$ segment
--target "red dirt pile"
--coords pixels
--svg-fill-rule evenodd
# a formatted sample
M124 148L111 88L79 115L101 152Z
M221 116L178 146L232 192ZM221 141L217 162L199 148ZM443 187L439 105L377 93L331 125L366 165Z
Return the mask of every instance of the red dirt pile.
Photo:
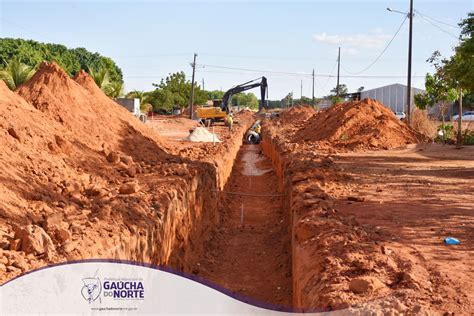
M305 106L299 106L291 107L290 109L282 111L279 116L279 119L284 121L288 123L289 124L295 124L301 123L307 120L313 116L317 113L312 107L308 105L303 105Z
M124 108L106 96L97 86L89 75L83 71L79 72L74 82L59 66L54 63L43 62L34 76L24 85L17 90L18 94L35 107L60 123L81 140L94 148L101 148L105 144L116 148L127 147L131 146L132 139L141 135L148 138L150 143L160 144L160 147L165 147L160 137L152 132L137 120L130 119L130 113ZM128 138L130 142L123 141ZM151 149L149 145L145 150Z
M274 119L275 123L281 134L285 137L290 137L294 135L298 131L304 127L307 121L317 114L316 110L310 106L305 105L303 106L296 106L286 110L282 111L277 119Z
M296 142L304 141L314 143L318 143L318 147L325 148L334 148L344 150L389 149L405 146L411 143L419 143L425 140L426 137L418 133L396 118L392 112L386 107L377 101L370 99L365 99L361 101L355 101L338 104L320 112L316 115L306 122L305 126L295 134L293 141Z
M90 78L83 72L76 78L87 90L70 78L55 64L43 63L35 76L16 93L11 91L0 80L0 283L27 271L52 263L89 258L114 258L161 264L173 261L179 268L185 264L182 257L197 218L205 222L213 209L213 201L202 197L214 187L214 170L210 164L198 163L168 154L162 145L160 137L121 107L92 86Z

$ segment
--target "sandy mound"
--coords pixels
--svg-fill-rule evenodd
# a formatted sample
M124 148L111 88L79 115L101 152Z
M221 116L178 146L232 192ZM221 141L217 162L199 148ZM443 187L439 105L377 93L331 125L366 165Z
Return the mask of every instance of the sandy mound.
M297 142L301 141L314 142L318 142L322 145L350 150L375 149L387 149L399 147L412 143L418 143L424 141L425 137L418 133L396 118L394 114L386 107L375 100L369 99L364 100L341 103L322 111L307 121L304 128L298 131L293 137L293 141Z
M139 158L138 154L155 155L164 147L162 139L143 124L124 108L105 95L95 84L92 78L86 73L82 71L76 76L77 82L73 80L56 64L44 62L34 76L24 85L19 88L17 92L31 104L73 132L74 136L96 149L101 148L106 144L111 148L134 153L134 158ZM136 153L134 149L138 143L146 145L140 147L141 152ZM156 144L160 145L158 152Z
M194 167L189 163L184 167L180 158L168 155L163 149L158 136L124 109L98 91L91 93L66 75L56 64L44 63L36 75L16 93L11 91L0 80L0 259L0 283L24 272L52 262L101 256L98 249L102 249L104 258L125 254L106 253L104 249L114 251L119 236L130 238L138 234L131 234L126 225L141 227L158 225L159 217L149 215L151 204L168 196L166 191L174 188L164 176L181 168L180 175L185 177ZM83 83L87 83L87 78L83 76Z
M286 138L290 138L298 131L305 126L306 122L318 112L311 107L312 106L303 106L296 106L286 110L282 111L278 117L271 120L275 123L273 124L278 127L280 135Z
M202 127L196 127L194 130L186 139L192 142L220 142L219 138L214 134L208 131L206 128Z
M306 121L317 113L311 106L307 105L302 105L304 106L296 106L291 108L287 110L282 111L280 114L280 120L283 120L288 123L293 124L297 124Z

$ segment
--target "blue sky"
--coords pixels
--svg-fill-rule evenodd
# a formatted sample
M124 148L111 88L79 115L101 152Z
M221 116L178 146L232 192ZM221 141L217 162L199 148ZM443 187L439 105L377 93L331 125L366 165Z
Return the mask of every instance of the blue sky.
M264 75L268 78L270 99L280 99L293 90L295 97L299 97L301 81L303 85L303 95L311 97L311 72L314 67L316 73L315 96L327 95L336 84L336 79L321 76L336 74L337 49L341 45L341 83L346 83L351 91L363 86L367 89L393 83L406 83L407 65L408 20L402 27L398 35L377 63L359 75L368 77L350 78L346 76L364 69L374 61L394 35L404 19L404 15L386 11L387 7L407 12L409 0L336 1L86 1L12 1L0 0L0 37L24 38L64 44L69 47L82 47L112 58L123 70L126 90L152 90L152 82L158 82L169 73L183 70L190 77L193 52L198 54L196 79L200 85L204 78L205 89L227 89L235 85ZM414 21L413 85L420 88L424 86L424 74L432 69L425 61L436 49L448 57L458 41L459 29L454 26L474 8L473 1L466 0L438 1L415 0L416 15ZM236 70L228 68L248 69L253 71ZM382 78L390 75L397 78Z

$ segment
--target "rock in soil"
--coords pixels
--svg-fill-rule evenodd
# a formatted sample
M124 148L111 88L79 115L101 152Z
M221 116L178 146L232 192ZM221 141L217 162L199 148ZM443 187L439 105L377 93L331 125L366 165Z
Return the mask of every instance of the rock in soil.
M139 189L139 185L135 182L130 182L128 183L122 184L119 189L119 193L122 194L132 194L138 192L140 188Z
M351 280L350 284L349 285L349 290L355 293L356 294L368 294L379 291L381 289L385 287L383 283L378 279L375 277L367 276L363 276L365 277L359 277Z

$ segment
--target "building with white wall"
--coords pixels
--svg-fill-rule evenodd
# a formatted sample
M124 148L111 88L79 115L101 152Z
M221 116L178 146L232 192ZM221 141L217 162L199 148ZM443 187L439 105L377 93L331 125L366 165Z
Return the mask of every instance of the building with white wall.
M360 92L360 99L370 98L378 101L388 107L394 112L402 111L407 112L407 104L406 100L407 96L407 86L400 84L393 84ZM414 95L421 93L424 93L424 90L412 87L411 100L412 108L414 105Z

